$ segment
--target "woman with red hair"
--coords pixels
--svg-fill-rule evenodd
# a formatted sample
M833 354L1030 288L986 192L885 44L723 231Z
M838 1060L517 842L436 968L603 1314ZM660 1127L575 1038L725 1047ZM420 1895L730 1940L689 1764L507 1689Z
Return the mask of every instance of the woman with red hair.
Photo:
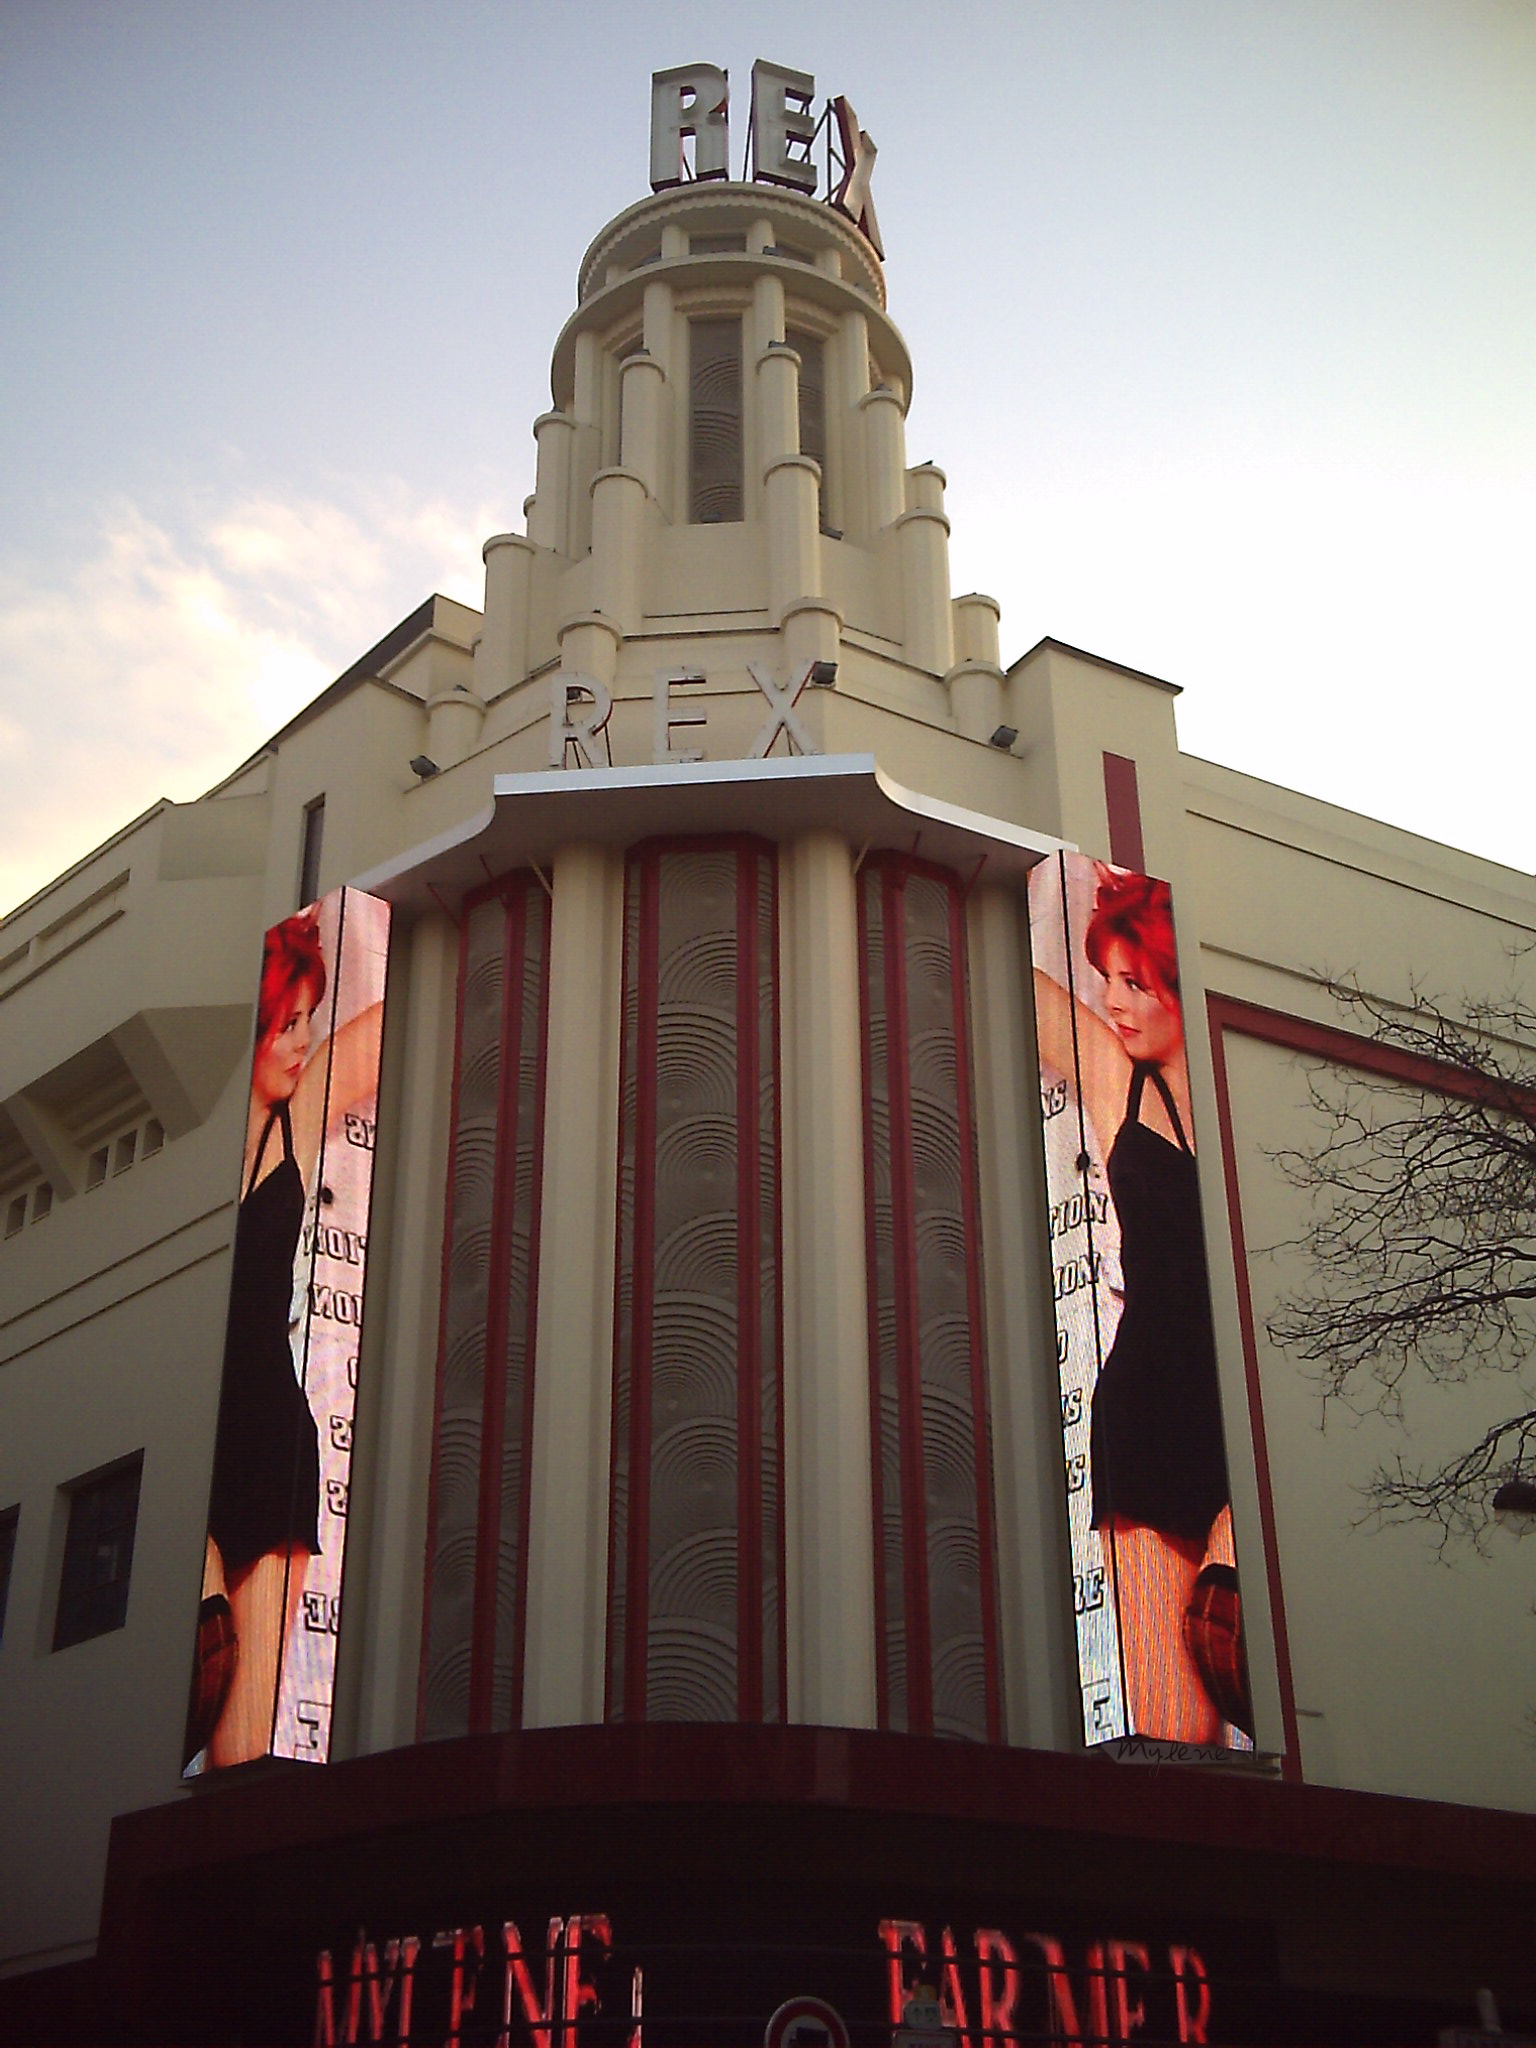
M188 1761L205 1747L209 1764L217 1768L265 1754L270 1744L283 1646L297 1613L308 1560L319 1551L319 1434L295 1368L290 1331L295 1256L327 1119L332 1123L373 1088L382 1008L376 1003L345 1024L328 1047L313 1026L329 982L318 914L311 908L286 919L266 933L212 1479L198 1653L187 1739Z
M1130 1725L1135 1731L1173 1740L1215 1743L1224 1717L1252 1732L1240 1654L1227 1675L1212 1670L1203 1613L1214 1601L1236 1611L1235 1559L1170 893L1164 882L1102 866L1083 951L1101 979L1102 1010L1068 994L1053 978L1036 969L1036 1008L1041 1060L1077 1083L1083 1112L1096 1137L1120 1227L1123 1304L1117 1331L1093 1391L1090 1442L1093 1526L1099 1531L1119 1632Z

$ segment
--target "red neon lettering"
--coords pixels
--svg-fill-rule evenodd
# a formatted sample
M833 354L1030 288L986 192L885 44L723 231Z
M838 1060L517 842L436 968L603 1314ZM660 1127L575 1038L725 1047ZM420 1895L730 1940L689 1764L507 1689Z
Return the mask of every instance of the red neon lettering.
M317 2003L312 2048L335 2048L335 2025L332 1958L329 1950L321 1950L317 1957Z
M516 1988L534 2048L552 2048L554 2009L559 1980L557 1967L565 1928L564 1916L556 1916L548 1922L545 1955L545 1987L542 2002L537 1996L525 1961L522 1938L515 1922L507 1921L502 1928L506 1962L503 1993L503 2024L495 2048L510 2048L513 1993Z
M1198 1952L1192 1947L1170 1946L1169 1956L1174 1982L1179 2042L1205 2044L1207 2040L1207 2030L1211 2009L1211 1996L1207 1970ZM1197 2009L1191 2014L1186 1993L1186 1972L1195 1983L1198 1993Z
M905 1998L901 1953L904 1943L913 1946L919 1956L926 1956L925 1930L921 1923L895 1919L882 1919L878 1924L879 1935L888 1952L888 1975L890 2024L897 2028L903 2021Z
M580 1976L580 1945L584 1936L601 1942L604 1958L610 1952L612 1941L611 1923L606 1915L576 1915L569 1919L565 1930L564 2021L562 2032L564 2048L575 2048L576 2028L584 2007L591 2006L596 2012L600 2003L599 1993L595 1985Z
M968 2017L958 1969L954 1938L950 1927L944 1926L941 1937L943 1957L941 1996L941 2017L944 2024L959 2031L960 2048L974 2048L968 2030Z
M1095 2041L1108 2041L1107 1986L1103 1943L1092 1943L1087 1950L1087 1983L1089 2018L1089 2039Z
M995 2048L1006 2048L1006 2038L1012 2034L1016 2001L1020 1982L1015 1951L1004 1934L994 1929L977 1929L974 1936L980 1980L979 2031L984 2043L990 2040ZM1000 1975L1002 1987L1000 1994L997 1986Z
M463 2014L474 2009L480 1963L484 1953L483 1929L477 1924L470 1928L454 1928L434 1936L434 1948L452 1948L452 1972L450 1994L450 2029L445 2048L459 2048ZM469 1976L465 1976L466 1954L472 1947L474 1954Z
M1145 1973L1151 1969L1145 1945L1111 1940L1107 1946L1113 1989L1114 2040L1123 2043L1128 2042L1132 2033L1145 2026L1146 2014L1144 2001L1139 1999L1133 2007L1129 2002L1127 1964L1134 1963Z
M643 1968L638 1965L633 1968L631 1987L631 2016L634 2023L628 2041L628 2048L643 2048Z
M1045 1960L1050 2034L1053 2039L1081 2045L1083 2039L1074 1996L1061 1943L1053 1936L1031 1932L1022 1939L1039 1950ZM1100 1980L1098 2004L1102 2007L1102 1980Z

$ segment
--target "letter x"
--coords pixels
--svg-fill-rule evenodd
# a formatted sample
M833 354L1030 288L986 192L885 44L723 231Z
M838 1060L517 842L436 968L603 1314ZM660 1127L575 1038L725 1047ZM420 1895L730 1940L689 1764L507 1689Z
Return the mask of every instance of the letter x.
M801 754L816 754L820 751L811 735L793 709L809 679L813 664L807 660L792 671L788 682L781 688L767 668L758 662L748 662L748 670L769 703L771 712L753 745L749 758L765 758L782 728Z

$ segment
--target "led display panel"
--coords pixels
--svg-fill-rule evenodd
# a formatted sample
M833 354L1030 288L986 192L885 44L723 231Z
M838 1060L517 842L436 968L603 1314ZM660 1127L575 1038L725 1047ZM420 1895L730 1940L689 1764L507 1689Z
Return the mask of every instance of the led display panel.
M322 1762L328 1758L368 1236L390 906L354 889L338 889L271 928L265 936L244 1136L197 1641L184 1753L187 1777L268 1755Z
M1065 852L1039 864L1030 875L1030 920L1056 1333L1078 1656L1086 1741L1094 1744L1134 1735L1208 1748L1251 1749L1252 1725L1197 1168L1171 896L1166 882Z

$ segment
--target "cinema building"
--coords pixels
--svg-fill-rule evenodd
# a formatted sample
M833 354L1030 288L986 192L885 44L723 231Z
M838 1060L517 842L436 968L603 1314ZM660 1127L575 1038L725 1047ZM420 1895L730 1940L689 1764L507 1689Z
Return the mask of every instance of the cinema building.
M864 139L843 101L830 197L803 156L811 81L757 67L751 177L728 177L717 73L658 77L651 192L602 229L581 261L522 527L486 540L484 610L431 596L216 789L134 820L0 926L0 2040L499 2042L509 2048L825 2043L1002 2048L1006 2040L1431 2041L1491 1989L1510 2027L1536 2016L1536 1641L1524 1553L1437 1562L1422 1529L1360 1529L1360 1487L1400 1438L1332 1414L1265 1325L1306 1276L1286 1247L1304 1219L1274 1156L1314 1135L1308 1083L1373 1067L1318 975L1347 967L1375 994L1501 986L1536 921L1533 879L1180 753L1173 685L1049 639L1005 663L998 604L950 589L944 473L904 447L914 368L889 312ZM1489 1392L1474 1382L1411 1414L1419 1449L1468 1433Z

